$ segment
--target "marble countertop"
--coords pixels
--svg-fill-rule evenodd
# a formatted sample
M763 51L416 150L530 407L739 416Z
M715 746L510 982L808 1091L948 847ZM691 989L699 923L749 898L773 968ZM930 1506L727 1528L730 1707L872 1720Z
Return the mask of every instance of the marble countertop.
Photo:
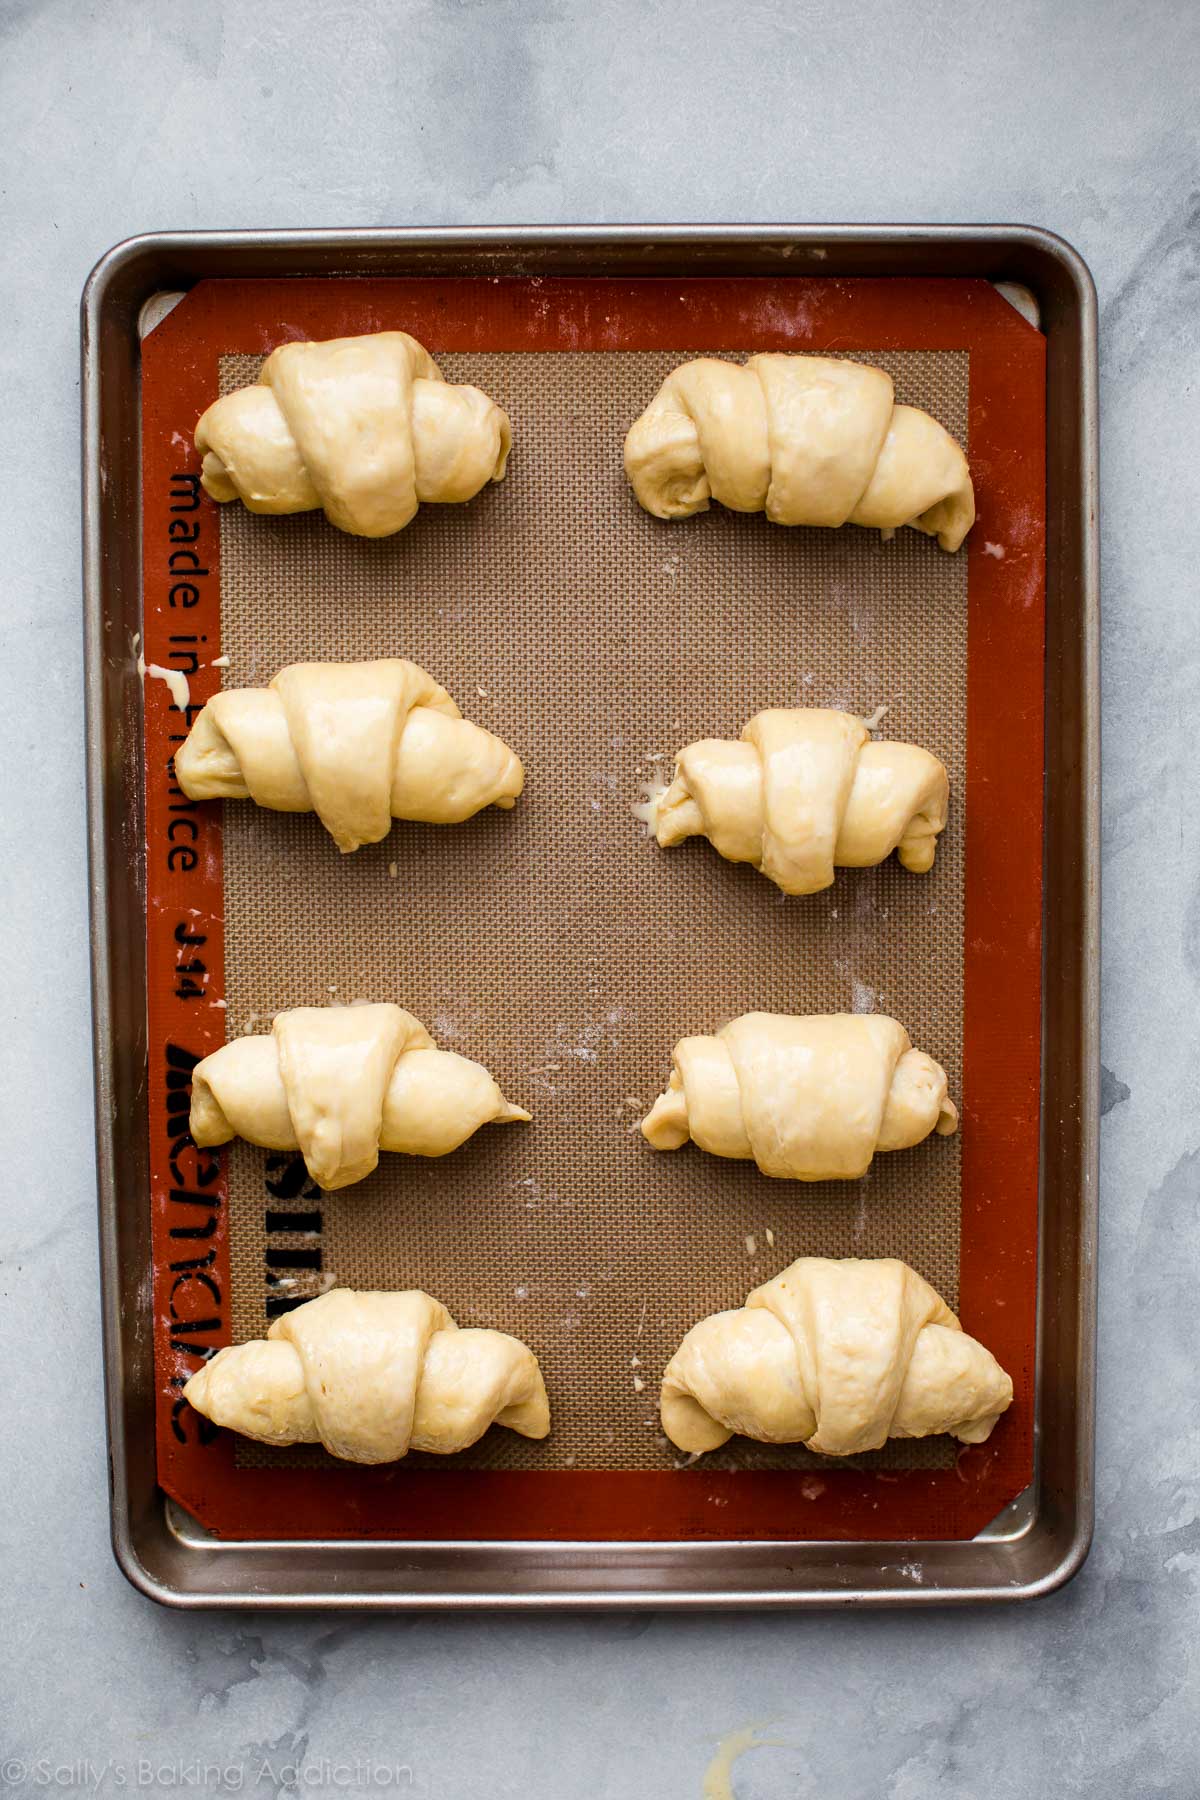
M0 238L1 764L10 771L0 826L4 1199L0 1214L0 1426L10 1480L0 1515L0 1786L262 1790L337 1785L494 1800L699 1800L718 1737L758 1720L773 1742L735 1763L740 1799L1029 1800L1029 1796L1192 1795L1200 1789L1200 1338L1196 1326L1200 1270L1200 791L1191 744L1200 652L1200 344L1200 14L1183 0L1080 6L861 0L837 9L801 0L375 0L146 7L133 0L5 0L0 6L3 232ZM78 538L77 300L89 267L113 241L147 228L661 219L1024 220L1062 232L1092 265L1102 305L1104 632L1104 1085L1098 1526L1092 1558L1068 1589L1025 1609L859 1616L428 1620L167 1614L133 1593L111 1562L102 1432L88 1017Z

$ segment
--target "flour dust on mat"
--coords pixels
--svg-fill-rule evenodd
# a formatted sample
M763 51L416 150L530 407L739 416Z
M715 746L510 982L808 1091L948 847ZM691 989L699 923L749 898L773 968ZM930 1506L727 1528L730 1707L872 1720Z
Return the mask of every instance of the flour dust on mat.
M396 538L367 542L331 530L320 514L273 519L222 509L222 643L237 685L262 684L291 661L409 656L442 680L467 713L509 742L527 766L527 789L512 813L487 812L453 829L398 823L385 841L342 858L314 817L226 808L224 858L228 1020L266 1030L276 1009L365 999L398 1001L422 1019L444 1047L483 1061L534 1122L480 1137L437 1162L389 1155L361 1186L331 1197L311 1186L299 1161L234 1144L229 1158L233 1319L237 1338L261 1335L273 1309L328 1287L422 1287L442 1298L460 1324L489 1324L527 1341L540 1357L553 1404L553 1436L535 1445L492 1431L457 1466L650 1469L680 1460L658 1429L660 1371L689 1326L805 1254L901 1256L955 1304L960 1200L958 1139L938 1139L878 1160L864 1181L801 1186L691 1150L657 1156L638 1135L637 1120L664 1085L673 1043L750 1010L889 1012L945 1067L960 1098L967 622L967 563L914 532L788 530L720 509L672 526L643 513L623 476L624 432L689 345L669 352L445 355L447 379L476 381L511 414L515 440L508 478L465 507L428 507ZM662 852L629 809L669 776L675 749L702 736L735 736L752 713L772 705L834 706L867 715L886 705L886 734L929 748L951 772L951 815L932 874L915 877L895 865L842 873L826 893L789 901L751 869L725 863L700 839ZM965 353L875 353L853 352L889 369L901 398L929 409L965 444L969 361ZM734 1441L704 1466L818 1468L807 1451ZM934 1441L892 1444L861 1463L882 1468L950 1467L954 1448ZM243 1463L320 1463L322 1453L241 1446ZM257 358L224 358L223 389L254 379Z

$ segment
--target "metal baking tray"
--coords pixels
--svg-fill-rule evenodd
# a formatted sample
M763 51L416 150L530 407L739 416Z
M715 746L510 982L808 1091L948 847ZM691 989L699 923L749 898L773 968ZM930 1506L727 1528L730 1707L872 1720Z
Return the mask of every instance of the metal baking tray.
M170 1605L351 1606L381 1608L768 1607L941 1604L1036 1597L1071 1578L1086 1557L1092 1531L1098 1107L1099 755L1096 334L1095 289L1079 255L1054 235L1021 226L672 226L154 234L116 245L92 271L82 301L84 597L99 1218L113 1547L121 1569L147 1595ZM1039 1297L1034 1483L974 1540L918 1542L424 1542L307 1540L302 1544L217 1540L168 1500L156 1484L147 1152L148 1118L141 691L127 646L141 625L140 337L177 296L202 279L336 276L761 276L787 272L833 277L964 276L1000 283L1023 309L1034 306L1047 351L1046 725Z

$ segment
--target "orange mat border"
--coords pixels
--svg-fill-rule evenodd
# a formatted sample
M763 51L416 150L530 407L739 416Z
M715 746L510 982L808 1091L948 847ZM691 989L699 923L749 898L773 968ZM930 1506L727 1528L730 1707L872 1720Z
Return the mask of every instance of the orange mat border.
M1045 341L986 282L967 279L696 278L675 280L542 277L525 279L413 278L201 282L142 345L145 660L189 672L192 699L185 722L161 681L145 682L147 928L153 1307L158 1473L161 1487L215 1533L232 1538L922 1540L971 1538L1032 1479L1036 1308L1040 1072L1045 588ZM235 1469L231 1439L191 1413L179 1391L206 1351L230 1340L227 1196L221 1157L192 1146L185 1127L190 1063L224 1042L221 809L187 802L174 783L172 753L220 678L219 509L195 488L194 422L217 391L218 356L235 351L264 353L281 340L403 328L437 351L658 349L969 350L970 454L980 516L968 542L969 628L964 989L961 1317L1012 1373L1017 1397L987 1445L962 1452L950 1472L866 1472L834 1466L818 1471L488 1471L337 1468L311 1471Z

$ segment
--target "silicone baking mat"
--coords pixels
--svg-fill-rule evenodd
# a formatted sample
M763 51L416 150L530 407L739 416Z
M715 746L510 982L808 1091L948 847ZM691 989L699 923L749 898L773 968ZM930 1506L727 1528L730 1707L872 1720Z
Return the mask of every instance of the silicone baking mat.
M342 859L313 818L190 805L172 786L168 757L185 724L156 682L147 697L152 1052L164 1056L174 1168L157 1190L162 1483L205 1522L231 1535L954 1536L975 1530L1028 1480L1035 1279L1041 728L1042 339L984 284L969 282L546 282L204 283L145 343L147 658L189 673L193 714L217 682L261 684L291 660L410 655L523 756L529 781L518 807L450 830L399 823L385 842ZM659 1432L655 1402L662 1366L688 1325L804 1254L900 1255L927 1275L1013 1373L1019 1399L987 1447L967 1454L945 1439L894 1445L849 1467L738 1440L690 1470ZM690 353L828 347L887 366L901 398L928 407L969 447L981 513L967 552L951 558L915 533L784 531L722 510L667 526L637 508L620 467L623 434L670 367ZM429 507L397 538L369 543L334 532L319 514L271 521L196 496L191 429L212 394L250 381L274 341L391 326L414 330L453 379L475 381L510 411L516 445L508 479L465 508ZM178 1400L178 1387L207 1345L262 1334L271 1316L332 1284L428 1288L459 1318L512 1330L538 1350L553 1401L554 1433L540 1445L496 1429L460 1459L411 1458L391 1471L347 1470L314 1449L277 1453L207 1430ZM181 1135L191 1058L289 1005L394 998L423 1018L440 1042L483 1060L535 1116L532 1126L486 1129L451 1159L385 1158L369 1182L332 1197L313 1188L299 1160L237 1144L221 1156L196 1152ZM687 740L736 733L754 710L782 703L888 709L881 732L927 745L951 770L952 811L933 875L849 870L822 896L791 900L698 841L665 853L646 838L629 808ZM859 1184L783 1184L693 1150L655 1155L635 1124L666 1078L673 1041L752 1009L891 1011L948 1070L965 1117L961 1136L881 1158Z

